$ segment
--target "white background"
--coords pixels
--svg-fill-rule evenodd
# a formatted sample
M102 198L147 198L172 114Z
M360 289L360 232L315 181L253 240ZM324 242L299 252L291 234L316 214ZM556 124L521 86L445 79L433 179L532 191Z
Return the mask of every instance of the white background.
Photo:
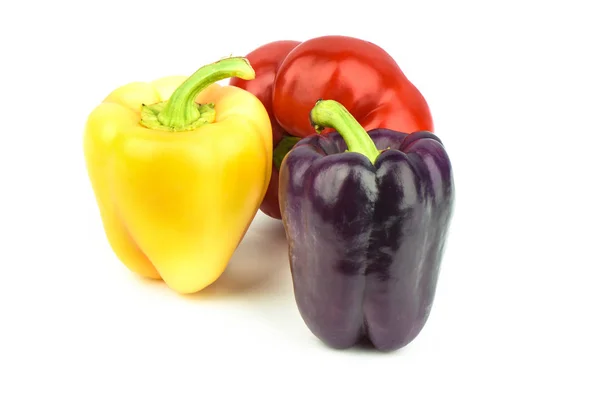
M599 154L600 30L593 1L411 2L368 1L359 3L235 1L104 1L5 2L1 7L0 120L0 398L109 398L246 397L250 395L277 398L297 397L474 398L541 398L553 393L562 398L598 398L600 277L599 244ZM454 163L457 192L456 208L432 315L421 335L406 349L386 355L363 350L334 351L321 344L303 324L294 302L282 226L259 213L222 279L198 295L183 298L160 284L137 279L121 265L108 247L83 162L82 134L86 116L111 90L130 81L151 80L167 75L192 73L200 66L230 54L242 55L267 42L280 39L302 40L325 34L346 34L373 41L388 51L430 102L437 133L446 145Z

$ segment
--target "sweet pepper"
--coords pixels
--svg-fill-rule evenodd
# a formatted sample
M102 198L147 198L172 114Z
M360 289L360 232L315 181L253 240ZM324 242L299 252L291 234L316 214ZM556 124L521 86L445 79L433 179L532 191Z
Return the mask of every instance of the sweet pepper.
M262 100L272 117L273 135L273 172L268 191L260 209L269 216L280 219L278 196L279 169L281 161L290 149L302 138L315 133L306 117L317 100L321 98L332 99L344 104L365 129L386 128L410 133L421 130L433 132L433 121L427 102L415 85L409 81L393 58L382 48L371 42L348 36L320 36L301 43L289 40L270 43L260 47L247 55L253 66L258 65L256 82L232 78L229 84L249 90ZM326 134L330 131L326 129L321 133Z
M249 60L256 72L256 78L252 80L245 80L240 78L234 77L230 79L230 85L236 86L248 91L256 95L266 108L269 115L272 128L272 139L273 147L279 145L284 137L291 137L286 134L278 123L273 112L272 100L273 84L278 70L281 63L291 50L297 46L301 42L289 40L281 40L266 44L254 50L246 56ZM278 184L279 176L278 169L281 159L273 160L271 179L264 199L260 207L261 211L267 215L277 219L281 218L278 199ZM296 141L286 139L282 144L291 148ZM286 151L280 146L279 153L284 155Z
M252 94L236 87L218 85L219 80L235 76L245 79L253 79L256 73L244 57L230 57L202 67L188 78L175 76L160 79L150 83L130 83L113 91L89 116L85 127L84 152L88 172L108 241L119 259L132 271L146 277L164 280L169 287L182 294L196 292L214 282L224 271L234 251L245 234L263 199L271 175L272 139L269 117L262 103Z
M432 306L453 208L455 191L450 159L439 138L430 132L421 131L408 134L387 129L373 129L367 132L342 104L332 100L318 101L310 113L310 121L318 132L326 128L336 129L327 136L313 135L299 141L283 160L280 172L280 205L289 247L289 255L295 298L300 313L308 328L325 343L335 348L348 348L367 338L378 350L391 351L407 345L419 334L428 319Z

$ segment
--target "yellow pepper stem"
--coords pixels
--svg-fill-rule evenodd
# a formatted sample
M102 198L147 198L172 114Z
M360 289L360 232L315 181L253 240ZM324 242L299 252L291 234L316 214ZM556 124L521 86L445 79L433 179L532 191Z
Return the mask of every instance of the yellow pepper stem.
M199 104L195 101L200 92L212 84L227 78L236 77L247 80L255 79L255 72L246 57L229 57L204 66L199 69L179 86L173 93L168 101L162 103L143 106L141 123L146 127L163 130L174 131L181 131L192 130L202 124L212 122L215 117L213 104Z

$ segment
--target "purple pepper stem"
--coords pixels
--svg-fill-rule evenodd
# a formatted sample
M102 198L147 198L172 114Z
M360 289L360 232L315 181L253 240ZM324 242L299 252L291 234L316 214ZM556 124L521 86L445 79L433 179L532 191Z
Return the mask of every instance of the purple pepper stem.
M325 127L334 128L342 137L346 143L348 151L359 153L365 156L374 164L380 153L375 144L366 131L342 104L334 100L324 100L320 99L316 103L310 113L311 124L319 134Z

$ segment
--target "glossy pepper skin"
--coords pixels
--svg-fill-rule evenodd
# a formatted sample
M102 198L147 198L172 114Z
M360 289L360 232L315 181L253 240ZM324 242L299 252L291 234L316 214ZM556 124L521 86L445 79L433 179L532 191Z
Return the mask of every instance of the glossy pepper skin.
M296 301L301 315L310 330L325 343L335 348L348 348L367 338L378 350L391 351L406 346L417 336L427 321L434 299L440 267L452 214L455 193L450 159L438 137L431 133L422 131L408 134L386 129L374 129L363 133L374 145L369 156L355 150L340 133L347 133L349 127L330 118L331 102L318 102L311 114L313 123L322 126L338 126L337 131L326 136L314 135L303 139L288 153L280 168L280 205L289 246L289 257Z
M172 289L183 294L197 292L214 282L222 273L256 213L266 191L271 171L272 144L270 122L264 106L254 95L236 87L220 86L214 82L230 76L252 79L254 72L245 59L235 57L202 67L192 77L167 77L148 83L131 83L115 90L91 112L85 127L84 150L87 169L108 241L119 259L132 271L142 276L163 280Z
M273 85L275 77L281 63L291 50L297 46L301 42L290 40L282 40L266 44L254 50L246 56L256 72L256 78L252 80L245 80L240 78L234 77L230 79L230 85L238 87L253 93L263 104L269 114L272 130L272 137L273 149L277 146L285 135L284 131L278 123L273 112L272 99ZM260 208L262 212L269 216L277 219L281 219L278 200L278 184L279 174L278 172L279 162L273 162L271 180L264 199Z
M296 45L289 43L285 49L273 44L279 51L267 51L269 44L247 56L253 58L253 63L262 62L279 65L272 84L270 98L267 85L254 88L246 86L253 93L267 99L265 104L277 122L274 132L274 170L278 171L280 162L292 146L300 139L314 133L307 116L317 100L324 98L335 100L343 104L365 129L384 128L405 132L434 131L433 122L429 107L424 97L414 84L410 82L394 59L384 50L375 44L358 38L336 35L316 37ZM278 197L267 196L260 208L272 217L281 218L273 209L278 209ZM277 192L278 180L272 178L270 192ZM271 67L266 74L265 81L269 81L273 75ZM326 134L331 130L325 129L322 134ZM284 53L291 47L289 54ZM235 80L234 85L241 83ZM280 138L281 131L285 132Z

